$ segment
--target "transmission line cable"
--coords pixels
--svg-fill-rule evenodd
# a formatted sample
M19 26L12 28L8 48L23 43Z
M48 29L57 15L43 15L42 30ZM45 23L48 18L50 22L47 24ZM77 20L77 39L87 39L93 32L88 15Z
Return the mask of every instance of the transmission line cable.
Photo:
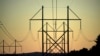
M35 13L35 15L31 16L33 17L29 19L33 19L42 9L41 8Z
M29 35L29 32L31 31L27 32L26 36L21 40L18 40L18 42L22 42L26 40L27 40L27 39Z
M32 31L30 31L31 37L33 40L33 41L37 41L33 35Z
M15 40L9 36L5 30L1 27L1 29L4 33L4 34L10 38L11 40Z
M85 35L83 31L81 31L81 33L84 39L89 42L93 42L95 40L89 40L87 36Z
M79 37L80 37L81 31L79 29L78 35L76 36L76 40L74 37L74 41L78 41ZM73 34L74 36L74 31Z

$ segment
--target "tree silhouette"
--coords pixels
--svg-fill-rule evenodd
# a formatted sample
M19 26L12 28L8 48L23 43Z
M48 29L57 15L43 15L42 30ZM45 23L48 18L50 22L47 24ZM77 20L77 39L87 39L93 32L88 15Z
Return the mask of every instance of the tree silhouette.
M89 51L85 48L84 48L79 51L73 51L69 53L69 56L100 56L100 36L99 34L95 42L98 43L96 45L92 47Z
M100 55L100 35L99 35L95 42L97 43L97 45L92 47L92 49L90 51L91 54L94 55L98 55L96 54Z

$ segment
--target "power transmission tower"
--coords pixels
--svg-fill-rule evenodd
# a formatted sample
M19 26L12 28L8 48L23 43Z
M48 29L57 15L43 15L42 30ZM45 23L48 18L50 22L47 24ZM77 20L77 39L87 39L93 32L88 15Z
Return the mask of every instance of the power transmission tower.
M16 48L14 50L14 54L18 53L17 52L17 48L19 48L19 46L22 53L22 46L19 42L19 41L16 40L12 43L11 43L9 47L12 48L10 47L14 48L12 47Z
M81 19L76 15L77 14L73 12L75 11L72 11L69 7L68 5L66 11L67 11L66 14L67 18L66 19L60 18L62 19L57 19L57 3L56 5L56 19L51 18L53 19L45 19L44 16L44 6L42 6L42 7L30 20L30 25L29 26L30 28L29 29L31 30L31 21L42 21L42 25L41 23L42 27L42 30L38 32L42 32L42 50L43 56L48 56L48 53L56 53L54 52L61 53L66 53L66 46L67 48L67 52L68 54L70 50L69 49L70 46L69 45L70 32L73 32L73 30L70 30L69 26L70 28L70 21L80 21L80 30L81 28ZM36 14L38 14L39 11L41 11L42 9L42 19L33 19ZM62 21L62 27L63 29L62 30L58 30L57 27L57 21ZM69 16L69 11L70 11L78 18L76 19L70 19ZM51 27L50 23L47 22L49 21L55 21L54 27ZM54 30L49 30L49 28L50 27ZM54 36L50 35L51 32L52 34L53 32ZM60 32L61 34L60 36L56 36L59 35ZM46 53L46 54L43 53L47 52ZM66 40L67 38L67 42ZM44 26L45 25L47 26Z
M5 47L9 47L8 43L4 40L0 43L1 44L3 45L0 45L0 48L1 46L3 50L3 54L5 54ZM9 50L10 50L10 49L9 48Z
M68 8L66 10L66 14L67 18L65 19L62 18L60 19L57 18L57 0L56 1L56 19L54 19L54 12L53 4L53 0L52 1L52 16L53 18L49 19L51 18L47 19L43 18L45 17L44 12L44 8L46 7L42 6L41 10L40 8L39 11L30 19L30 23L29 28L31 31L31 21L41 21L42 23L41 22L42 29L37 32L42 32L42 50L43 56L48 56L49 53L57 53L55 52L60 53L66 53L66 49L67 49L67 53L69 53L70 49L69 47L70 47L69 43L70 45L69 41L70 37L70 32L74 32L72 31L74 30L70 29L70 21L80 21L80 30L81 28L81 20L74 11L69 8L69 6L65 7ZM41 15L42 13L42 17L41 18L43 19L34 19L34 17L41 11L42 11ZM61 21L62 22L62 26L61 26L58 28L62 27L62 29L60 30L56 27L58 26L57 22L58 22ZM75 19L68 17L70 16L69 13L71 12L78 18L73 18ZM49 21L53 21L54 22L53 27L49 24L53 24L48 22ZM52 30L49 29L52 28ZM52 33L53 35L54 36L51 35Z
M4 39L0 44L3 43L3 45L1 46L0 47L4 47L3 48L3 54L5 54L5 53L4 50L5 52L5 47L9 47L9 51L10 53L10 48L16 47L15 48L15 55L17 52L17 48L20 47L21 49L21 53L22 51L22 46L19 42L21 41L17 41L9 32L0 20L0 27L4 34L8 37L9 37L10 40L15 42L10 44L12 45L9 45L8 45L6 41ZM7 46L5 46L6 43ZM11 44L15 44L13 45ZM18 44L19 44L19 45L18 46Z

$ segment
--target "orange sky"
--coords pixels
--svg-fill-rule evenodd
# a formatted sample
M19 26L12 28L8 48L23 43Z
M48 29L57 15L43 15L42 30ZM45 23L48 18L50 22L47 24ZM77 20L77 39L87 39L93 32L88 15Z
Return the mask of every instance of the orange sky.
M49 8L45 8L45 13L46 14L44 14L46 18L52 18L52 12L51 14L52 9L50 9L51 6L52 8L51 0L22 0L0 0L0 19L7 29L14 37L15 38L18 40L23 40L26 35L27 35L27 39L24 41L20 43L23 47L23 51L21 52L30 52L41 51L41 32L40 35L39 40L37 37L37 31L35 31L41 28L41 23L39 22L32 22L32 30L30 33L29 28L29 19L40 9L43 4L44 6L45 7L49 7ZM84 47L88 48L88 49L92 47L92 46L96 44L93 42L88 42L86 39L86 38L90 40L95 40L96 38L100 33L100 28L99 23L100 19L99 8L100 10L99 5L99 0L58 0L58 7L64 7L62 8L58 8L58 18L66 18L66 8L68 4L69 6L82 20L82 31L86 37L85 39L83 35L80 35L78 41L73 41L71 40L70 44L71 42L70 48L71 50L75 49L78 50ZM79 26L79 22L71 22L70 25L71 23L70 27L74 30L74 39L77 39L78 33L79 32L80 34ZM10 45L13 41L9 39L9 37L4 34L1 28L0 31L0 39L1 37L0 41L4 40L3 39ZM35 17L36 18L41 18L41 12ZM75 16L70 13L71 14L70 16L71 18L75 18ZM58 27L60 24L61 23L58 23ZM54 6L55 4L55 0L54 1ZM71 36L70 39L73 39ZM7 48L6 51L8 52ZM0 27L2 27L1 24ZM17 49L20 50L20 48ZM14 50L10 51L13 52L13 51ZM2 49L1 47L0 50ZM28 32L28 36L27 34ZM1 43L0 45L2 45ZM18 52L20 52L19 50ZM55 19L55 16L54 17ZM38 27L35 27L36 26Z

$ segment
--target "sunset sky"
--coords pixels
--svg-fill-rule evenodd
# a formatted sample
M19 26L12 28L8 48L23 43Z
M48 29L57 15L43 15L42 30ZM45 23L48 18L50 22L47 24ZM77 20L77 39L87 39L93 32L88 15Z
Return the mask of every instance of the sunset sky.
M21 46L22 44L23 49L22 51L23 53L28 52L36 52L41 51L41 36L38 39L37 37L37 33L38 32L34 31L35 29L39 30L41 27L41 22L37 22L33 23L32 21L32 29L30 32L29 29L29 20L42 6L43 4L45 11L46 14L44 14L46 18L52 18L52 12L51 14L52 10L51 8L52 6L52 0L0 0L0 20L7 29L13 36L16 39L20 41L24 39L26 37L28 38L24 40L26 41L20 42ZM73 29L74 33L74 38L70 37L71 38L69 39L74 39L72 42L72 40L71 40L70 45L71 43L70 48L70 50L75 50L73 49L78 50L83 48L87 48L89 49L94 45L97 43L93 42L89 42L85 39L91 40L95 40L96 38L100 33L100 24L99 26L100 18L100 0L57 0L58 1L58 18L66 18L66 8L68 4L69 6L82 20L82 30L81 30L85 36L84 37L81 33L78 40L76 41L74 41L76 39L77 39L78 35L80 32L79 27L79 23L78 21L74 22L74 21L70 23L70 28ZM1 27L3 26L1 24L0 27L0 43L3 40L5 40L9 45L14 41L9 39L13 37L10 37L6 36L6 34L2 31ZM34 18L41 18L41 11L40 13ZM70 15L71 18L75 18L75 16L74 15ZM6 52L8 52L9 54L8 48L6 48ZM21 52L20 49L21 48L18 48L18 52ZM56 4L55 0L54 1L54 8ZM0 51L1 54L3 52L1 51ZM1 46L0 49L1 50L2 50ZM60 24L59 22L58 27ZM10 52L13 52L13 48L12 51ZM37 26L39 27L34 27ZM45 8L46 6L46 10ZM41 33L39 34L41 35ZM2 45L1 43L0 45ZM12 45L14 45L13 43ZM54 17L55 19L55 16Z

